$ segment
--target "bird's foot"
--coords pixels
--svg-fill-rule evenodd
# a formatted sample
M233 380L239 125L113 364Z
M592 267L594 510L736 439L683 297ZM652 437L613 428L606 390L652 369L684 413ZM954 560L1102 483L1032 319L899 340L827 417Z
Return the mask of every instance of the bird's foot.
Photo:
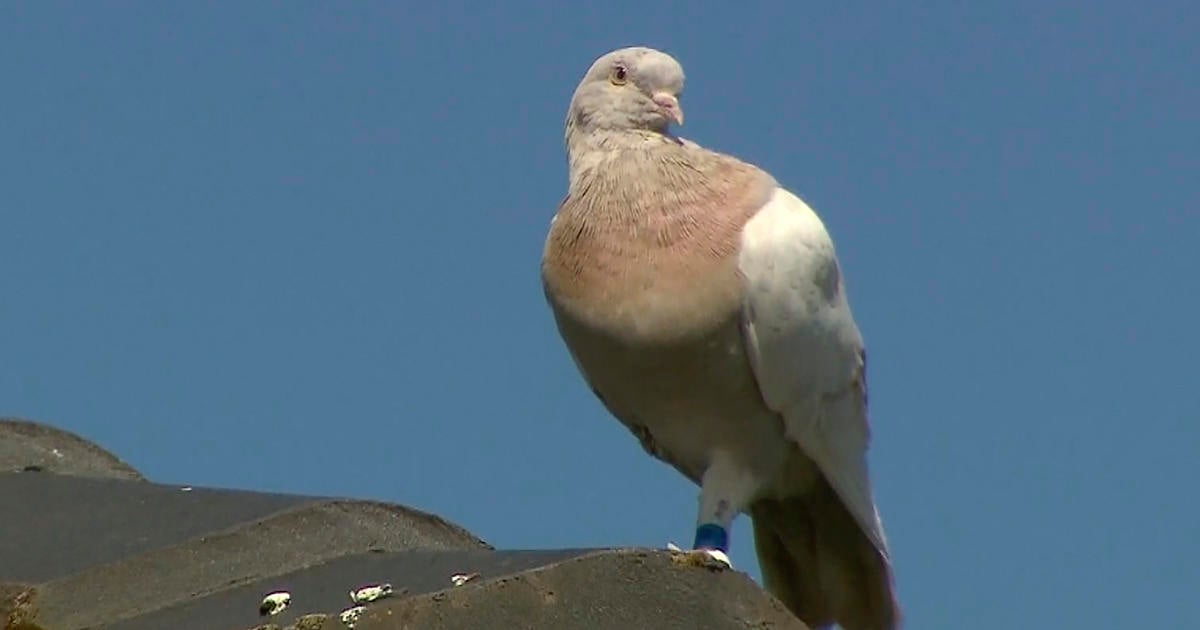
M683 550L674 544L669 542L667 548L671 555L673 562L685 566L704 568L712 570L719 570L732 569L732 564L727 554L722 550L705 548L689 550Z

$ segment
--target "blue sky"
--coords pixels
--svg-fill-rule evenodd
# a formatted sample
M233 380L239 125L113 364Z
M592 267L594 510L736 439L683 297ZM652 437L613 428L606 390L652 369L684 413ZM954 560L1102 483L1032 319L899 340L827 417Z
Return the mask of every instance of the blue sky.
M5 77L0 159L0 413L50 422L96 440L157 481L392 500L440 513L503 548L689 543L697 492L669 468L650 459L589 394L557 337L537 279L544 232L566 185L561 123L573 85L595 57L615 47L645 43L673 53L688 71L683 135L761 165L818 209L835 238L871 360L874 482L897 565L900 596L911 628L1174 627L1200 619L1200 516L1191 487L1200 474L1200 388L1190 362L1198 348L1200 244L1200 45L1200 6L1193 2L801 3L694 5L663 0L599 5L418 3L0 3L0 76ZM757 575L748 521L737 521L734 564Z

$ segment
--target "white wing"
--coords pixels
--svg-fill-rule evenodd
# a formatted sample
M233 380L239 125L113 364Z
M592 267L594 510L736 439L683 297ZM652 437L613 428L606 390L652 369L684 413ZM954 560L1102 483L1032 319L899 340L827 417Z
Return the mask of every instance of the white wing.
M887 543L871 493L866 460L869 437L863 343L846 299L832 241L817 214L799 198L780 187L764 207L748 222L743 233L739 264L746 288L743 311L743 333L757 382L767 405L783 416L787 433L818 466L865 533L887 559Z

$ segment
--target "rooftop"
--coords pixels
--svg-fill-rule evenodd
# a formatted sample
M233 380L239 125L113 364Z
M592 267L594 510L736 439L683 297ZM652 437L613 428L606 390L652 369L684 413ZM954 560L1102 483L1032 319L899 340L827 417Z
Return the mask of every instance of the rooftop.
M682 565L664 550L605 549L496 550L475 535L435 515L401 505L351 499L265 493L160 484L148 480L128 464L90 441L51 426L15 419L0 419L0 494L6 518L0 520L0 622L5 630L156 630L345 629L344 617L360 630L483 628L553 628L559 630L609 628L805 628L789 612L743 573ZM352 590L388 584L391 592L353 612ZM288 605L274 614L263 614L267 594L287 593Z

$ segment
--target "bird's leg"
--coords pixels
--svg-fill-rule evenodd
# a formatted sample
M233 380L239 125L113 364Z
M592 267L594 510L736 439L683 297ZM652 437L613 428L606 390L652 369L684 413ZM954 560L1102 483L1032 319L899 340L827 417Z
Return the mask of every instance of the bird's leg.
M750 471L744 468L722 453L717 453L712 458L709 466L702 477L696 533L692 552L687 554L689 563L709 565L714 561L731 567L728 556L729 544L729 534L734 519L748 504L761 484Z

